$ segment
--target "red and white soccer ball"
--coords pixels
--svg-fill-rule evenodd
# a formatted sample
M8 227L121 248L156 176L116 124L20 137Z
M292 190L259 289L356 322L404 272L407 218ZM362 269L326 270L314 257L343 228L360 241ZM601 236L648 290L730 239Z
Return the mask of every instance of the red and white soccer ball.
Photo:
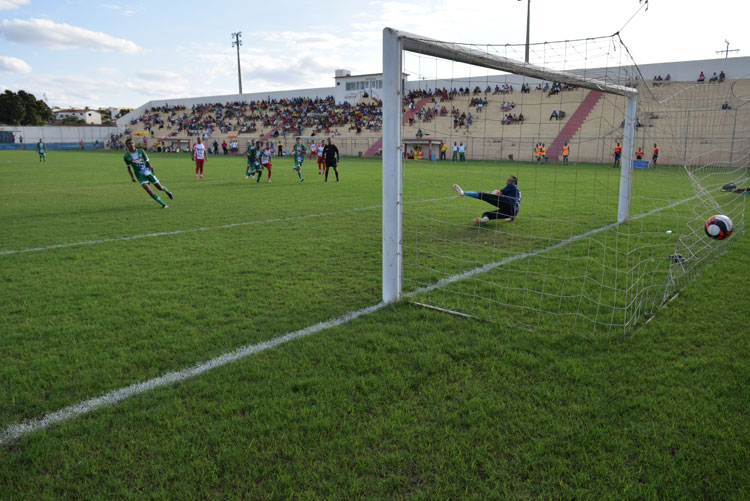
M722 240L730 236L733 230L733 223L731 219L724 215L716 215L707 219L705 223L705 232L710 237L717 240Z

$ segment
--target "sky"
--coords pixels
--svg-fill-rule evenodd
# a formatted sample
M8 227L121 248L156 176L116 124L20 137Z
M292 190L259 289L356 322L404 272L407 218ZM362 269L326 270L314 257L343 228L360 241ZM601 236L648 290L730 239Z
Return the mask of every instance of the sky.
M518 44L525 43L527 0L362 1L334 0L321 2L289 0L280 3L250 0L176 1L0 0L0 90L24 90L47 102L50 107L138 107L150 100L238 93L237 56L231 33L242 32L240 52L243 93L333 86L335 69L349 69L353 74L380 73L382 68L382 29L388 27L441 40L488 44ZM532 0L531 5L531 43L609 35L618 32L638 64L725 57L715 52L726 48L725 39L730 41L730 57L750 56L750 31L747 26L750 4L747 0L649 0L647 8L636 0Z

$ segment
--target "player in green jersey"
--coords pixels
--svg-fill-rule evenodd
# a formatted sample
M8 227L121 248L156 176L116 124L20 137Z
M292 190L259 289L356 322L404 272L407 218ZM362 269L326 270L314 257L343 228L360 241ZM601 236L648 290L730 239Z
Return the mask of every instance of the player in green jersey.
M294 164L293 171L296 171L301 182L305 180L301 175L301 166L304 160L307 149L305 145L301 144L301 138L297 136L296 142L293 146L292 151L294 160Z
M246 157L247 157L246 172L246 179L247 179L254 175L256 171L263 170L260 168L259 147L252 140L248 143Z
M46 145L42 140L41 138L40 138L36 148L38 152L40 162L45 162L46 164L46 153L47 149Z
M153 168L146 153L143 149L134 147L133 139L126 139L126 152L124 156L124 160L127 166L132 182L139 182L145 191L157 202L161 205L163 209L169 208L158 195L154 193L149 184L152 183L157 189L166 193L170 199L173 199L173 194L167 188L163 186L155 175Z

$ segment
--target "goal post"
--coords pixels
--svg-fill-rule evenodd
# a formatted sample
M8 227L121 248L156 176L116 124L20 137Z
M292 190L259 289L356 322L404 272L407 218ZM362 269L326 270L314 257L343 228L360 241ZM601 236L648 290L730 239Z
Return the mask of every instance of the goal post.
M507 72L541 80L558 82L582 88L623 96L626 100L626 105L617 215L617 223L626 222L629 213L632 172L632 160L634 129L636 121L636 102L638 91L634 88L606 81L606 70L602 79L546 68L486 52L473 51L465 47L385 27L383 31L383 94L382 223L383 232L382 245L382 279L383 301L387 303L399 300L401 296L402 278L402 226L403 222L402 121L403 78L402 53L406 51L499 71Z

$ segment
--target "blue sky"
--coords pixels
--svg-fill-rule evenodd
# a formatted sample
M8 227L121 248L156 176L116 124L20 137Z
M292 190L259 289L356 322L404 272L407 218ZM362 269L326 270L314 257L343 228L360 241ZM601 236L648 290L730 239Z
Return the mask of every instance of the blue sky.
M356 74L381 72L381 32L387 26L441 40L491 44L524 43L526 34L526 0L356 1L313 2L289 0L281 3L231 0L164 2L106 0L99 2L84 0L0 0L0 90L25 90L47 100L49 105L64 107L103 106L136 107L152 99L237 93L236 49L232 47L231 32L242 31L241 53L243 92L333 86L334 69L345 68ZM647 11L642 8L620 33L639 64L720 57L713 52L725 48L724 39L731 41L730 49L741 49L738 56L750 56L750 34L747 25L747 0L716 0L707 4L693 0L651 0ZM532 0L532 43L607 35L619 31L639 8L638 0Z

